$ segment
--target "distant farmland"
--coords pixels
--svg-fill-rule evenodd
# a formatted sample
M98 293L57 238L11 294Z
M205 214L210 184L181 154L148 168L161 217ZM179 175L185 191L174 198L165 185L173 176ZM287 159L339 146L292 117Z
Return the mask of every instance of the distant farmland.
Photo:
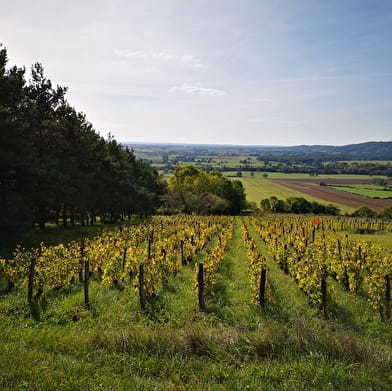
M298 180L284 179L286 180L272 180L275 182L290 189L298 191L312 197L318 198L328 202L329 203L340 204L357 209L362 206L365 206L376 211L379 211L386 207L392 206L392 199L376 199L357 194L349 193L345 191L338 190L329 186L320 186L320 184L308 179ZM349 179L343 179L338 182L349 185L352 184L363 183L363 180ZM337 180L331 181L336 185Z
M243 172L243 178L235 178L241 180L245 189L248 201L253 201L259 206L261 200L273 196L283 199L290 197L303 197L310 201L314 201L325 204L332 204L336 206L344 213L350 213L362 206L366 206L374 210L379 211L388 206L392 206L392 199L375 199L334 189L330 185L347 185L372 184L372 179L367 176L350 176L338 175L330 176L324 175L314 178L301 174L287 174L273 173L266 178L262 177L262 173L256 173L252 176L247 172ZM320 186L320 182L323 182L329 186ZM228 174L235 176L234 171Z
M263 178L259 173L255 173L254 177L247 175L241 178L234 178L241 180L245 189L247 200L256 203L259 208L261 199L269 198L272 196L276 196L277 198L284 199L291 197L302 197L310 201L314 201L325 204L329 203L333 204L337 207L344 213L351 213L356 209L338 202L327 202L322 198L306 194L299 189L290 188L280 183L280 180L268 179Z

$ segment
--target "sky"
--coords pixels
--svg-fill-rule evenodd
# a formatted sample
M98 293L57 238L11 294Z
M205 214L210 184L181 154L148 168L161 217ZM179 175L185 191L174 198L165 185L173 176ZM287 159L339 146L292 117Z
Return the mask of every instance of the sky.
M79 111L84 112L97 131L105 137L110 133L120 142L141 142L254 145L281 145L318 144L341 145L372 141L392 141L392 1L387 0L87 0L15 0L2 2L0 16L0 40L8 51L9 65L25 66L28 73L32 63L39 62L44 66L46 76L55 85L68 86L68 102Z

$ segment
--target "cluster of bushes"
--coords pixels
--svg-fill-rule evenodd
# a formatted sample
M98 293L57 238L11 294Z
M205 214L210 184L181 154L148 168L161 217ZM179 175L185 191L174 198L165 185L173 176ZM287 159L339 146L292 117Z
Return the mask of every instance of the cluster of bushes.
M279 199L274 196L261 200L261 209L264 211L276 213L310 214L340 215L340 209L331 204L324 205L314 201L311 202L301 197L290 197L285 200ZM387 207L378 213L371 209L365 206L359 208L351 214L352 217L373 218L377 218L392 219L392 207Z
M262 210L270 212L279 213L307 214L311 213L315 214L338 215L340 214L340 210L335 206L331 204L327 205L321 204L315 201L310 202L304 198L300 197L291 197L284 200L279 199L273 195L272 197L265 199L261 200L261 206Z

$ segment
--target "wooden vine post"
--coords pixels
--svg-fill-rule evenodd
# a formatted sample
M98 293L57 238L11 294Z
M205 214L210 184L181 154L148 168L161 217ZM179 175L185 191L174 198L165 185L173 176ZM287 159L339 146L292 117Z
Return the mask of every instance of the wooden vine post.
M328 274L326 270L323 270L321 276L321 307L323 314L324 319L326 320L328 319L327 304L327 276Z
M139 286L139 300L141 309L144 311L146 307L146 298L144 286L144 264L142 263L140 263L139 268L139 280L138 278Z
M123 252L123 259L122 268L124 272L126 264L127 252L128 248L126 247L124 247Z
M263 267L261 270L260 280L259 291L259 304L262 309L264 309L265 303L265 296L266 278L266 272L267 272L266 268Z
M198 274L197 278L198 284L198 299L199 309L200 311L204 311L205 309L204 290L204 274L203 263L199 263L198 268Z
M84 298L85 306L88 310L90 308L89 297L89 273L90 275L89 266L89 261L87 258L84 262Z
M80 250L81 260L84 264L84 302L85 308L89 309L90 308L89 297L89 279L90 275L89 266L89 262L88 258L84 259L84 247L85 245L83 239L82 241Z
M28 303L31 307L33 303L33 294L34 282L35 270L36 262L36 258L34 255L31 259L29 270L28 290Z
M144 311L146 308L147 301L146 296L144 284L144 264L142 261L139 266L138 282L139 284L139 301L141 309ZM151 258L152 244L153 238L153 234L151 234L148 240L148 252L147 257L149 261Z
M349 279L348 274L347 266L345 264L344 267L343 284L346 291L349 291L350 289ZM342 260L341 253L341 244L339 239L337 240L338 250L339 259L340 261Z
M29 270L28 291L28 296L27 298L31 313L34 318L39 321L40 317L39 303L39 299L44 292L42 286L38 289L36 294L33 297L34 289L34 280L36 272L35 272L37 257L33 255L31 259ZM39 255L42 253L40 249Z
M147 257L149 261L151 258L152 244L152 240L153 239L149 238L148 243L148 252Z

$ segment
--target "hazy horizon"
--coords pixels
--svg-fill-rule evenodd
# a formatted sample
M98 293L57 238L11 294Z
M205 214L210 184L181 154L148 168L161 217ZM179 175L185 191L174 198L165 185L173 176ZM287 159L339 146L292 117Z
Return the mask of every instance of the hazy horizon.
M115 0L111 2L101 1L15 0L3 3L0 15L0 39L8 51L9 67L13 65L30 67L35 62L43 63L46 77L56 84L69 87L68 100L77 110L85 113L95 129L105 136L110 132L118 140L136 140L125 142L242 145L343 145L391 139L392 117L392 2L387 0L297 0L279 0L272 2L266 0L222 1L199 0L190 2L184 0L140 1Z
M118 141L122 144L128 144L151 145L166 145L189 146L205 146L240 147L262 147L271 148L278 147L276 148L291 147L296 147L305 146L309 147L316 146L323 146L340 147L350 145L355 145L359 144L379 142L386 143L392 142L392 140L372 140L366 141L359 143L339 144L295 144L291 145L277 144L272 145L270 144L238 144L216 143L197 143L175 142L161 142L157 141L155 142L133 141L127 141L122 140Z

